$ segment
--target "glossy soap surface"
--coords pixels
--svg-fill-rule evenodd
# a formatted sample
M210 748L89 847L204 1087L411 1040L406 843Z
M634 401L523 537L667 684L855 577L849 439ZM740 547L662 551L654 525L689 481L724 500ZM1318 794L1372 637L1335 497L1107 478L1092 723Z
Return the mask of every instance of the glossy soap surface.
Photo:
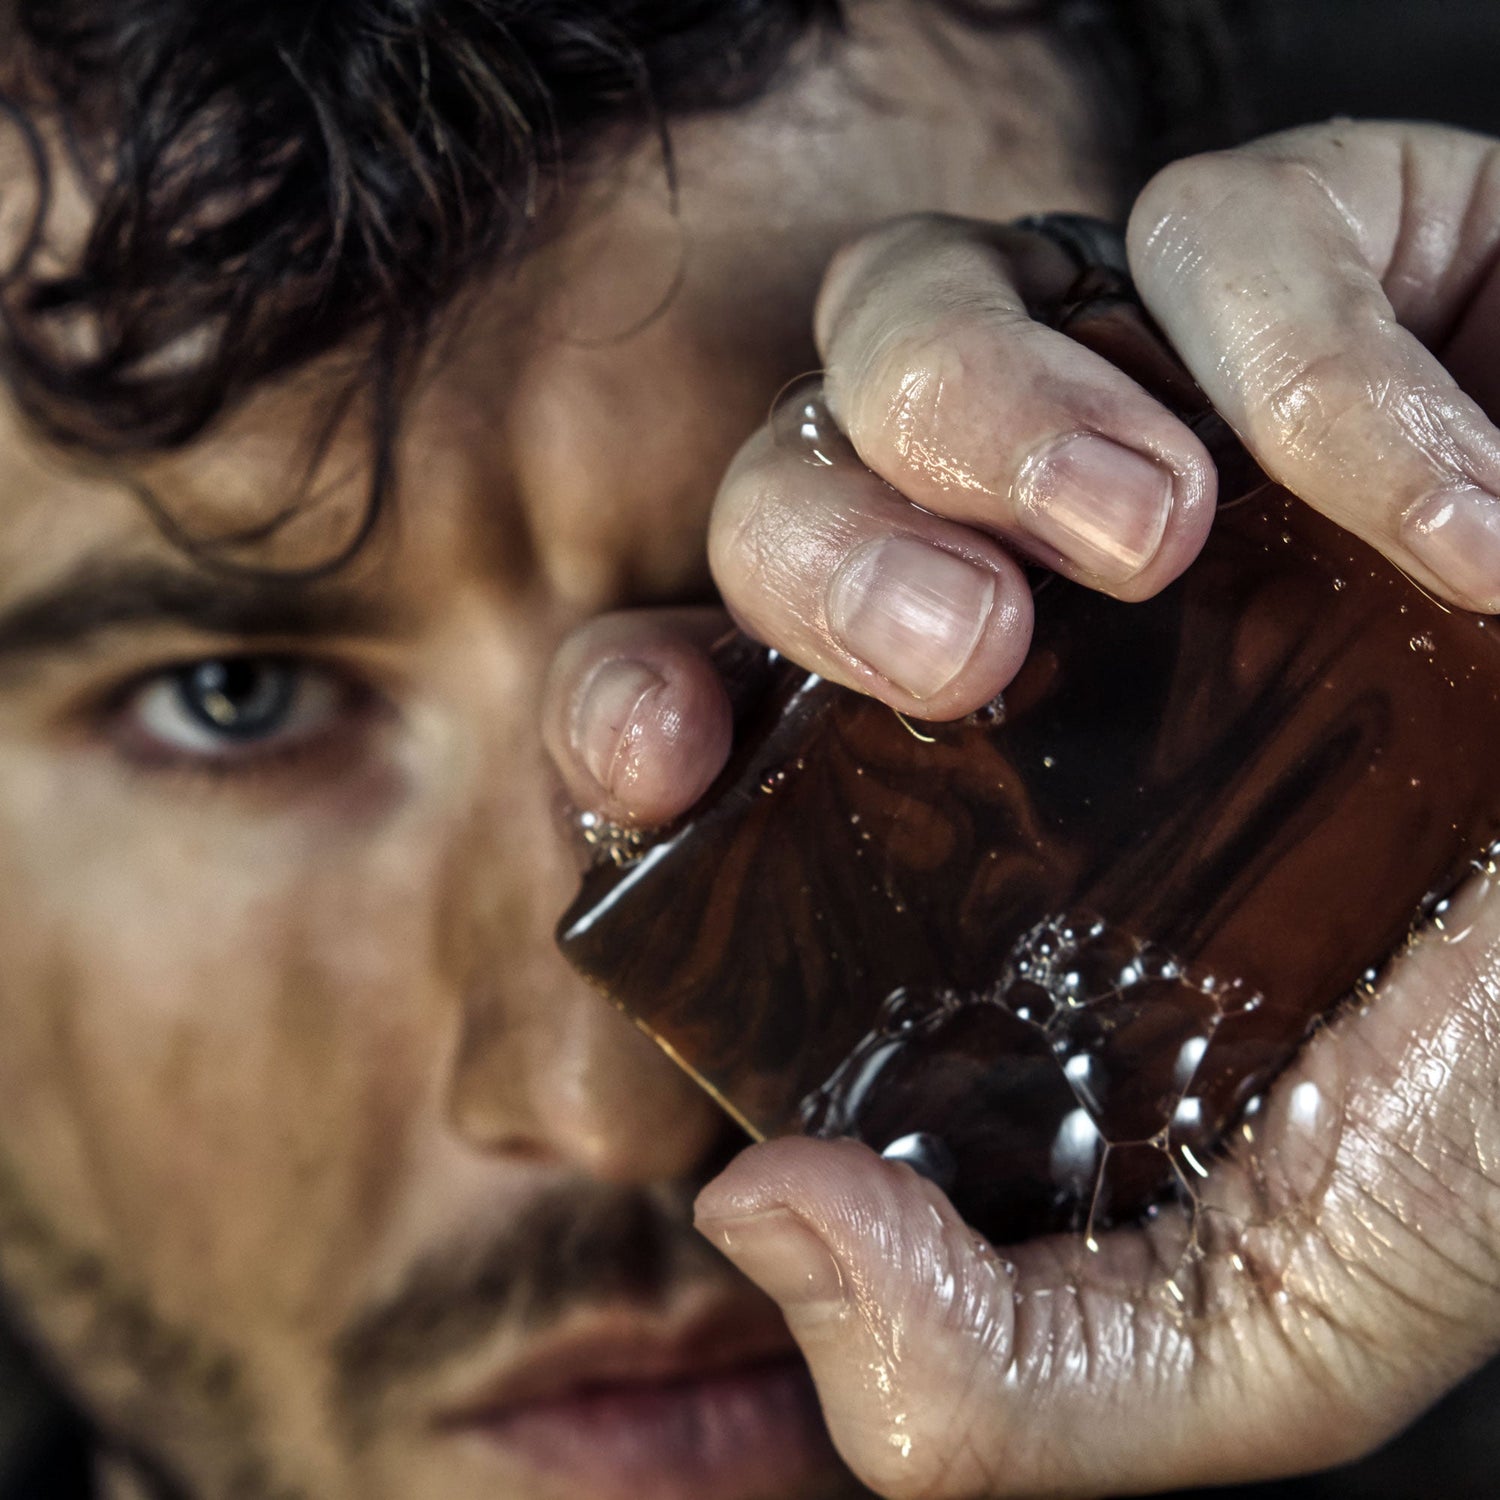
M764 652L729 767L691 817L591 871L558 932L565 955L651 1032L753 1132L846 1135L925 1161L972 1224L996 1242L1130 1218L1200 1174L1225 1130L1288 1061L1315 1020L1357 990L1402 942L1424 903L1454 887L1500 829L1500 624L1440 608L1379 556L1281 491L1264 485L1221 510L1202 556L1175 585L1145 604L1122 604L1054 577L1039 588L1033 650L1000 704L959 724L910 726L888 709ZM1089 339L1130 368L1140 328L1106 310Z

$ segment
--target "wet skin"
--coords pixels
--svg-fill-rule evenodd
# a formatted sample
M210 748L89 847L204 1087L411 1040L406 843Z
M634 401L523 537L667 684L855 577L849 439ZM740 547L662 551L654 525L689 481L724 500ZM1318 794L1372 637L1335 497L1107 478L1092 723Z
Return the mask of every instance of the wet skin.
M691 804L724 758L728 711L705 651L727 622L712 601L807 664L919 715L955 716L993 694L1024 656L1030 608L1010 546L1129 599L1151 593L1187 566L1211 518L1212 476L1192 434L1100 364L1070 363L1021 316L1016 286L1039 269L974 227L1042 209L1111 210L1068 74L1032 39L947 49L894 5L834 71L818 68L738 117L681 126L682 205L674 219L648 150L612 168L555 242L475 295L434 353L406 418L393 520L337 581L258 600L189 564L141 508L140 482L198 535L241 527L283 505L335 372L321 367L261 397L195 449L116 474L45 449L7 413L0 441L0 1224L0 1280L99 1415L207 1496L812 1496L848 1489L804 1414L781 1312L808 1358L844 1460L883 1494L1096 1493L1331 1461L1387 1433L1495 1344L1494 983L1500 909L1472 892L1472 934L1404 961L1370 1010L1317 1040L1271 1102L1261 1136L1210 1187L1255 1235L1225 1241L1174 1309L1163 1298L1176 1228L994 1257L913 1174L851 1147L795 1141L744 1155L699 1203L707 1241L687 1230L690 1193L723 1159L724 1130L712 1105L563 966L549 935L575 881L559 797L650 822ZM1276 476L1459 605L1494 607L1473 568L1489 513L1426 496L1500 485L1500 439L1378 315L1382 285L1481 403L1494 401L1491 154L1482 142L1350 133L1209 161L1158 181L1136 211L1137 274L1195 371ZM779 469L762 424L781 385L818 364L860 455L922 510L868 480L828 490ZM305 519L282 530L264 561L292 566L336 547L364 495L356 429L337 442ZM1422 220L1452 232L1405 238L1392 180L1426 191ZM1129 491L1140 501L1068 520L1058 495ZM252 676L173 678L184 664L254 653ZM1349 343L1349 358L1282 337L1294 325ZM1069 441L1086 430L1126 443L1126 460ZM945 638L935 599L975 603ZM259 729L237 740L208 726L224 710ZM886 581L907 605L872 612L869 584ZM729 1272L711 1239L782 1307Z

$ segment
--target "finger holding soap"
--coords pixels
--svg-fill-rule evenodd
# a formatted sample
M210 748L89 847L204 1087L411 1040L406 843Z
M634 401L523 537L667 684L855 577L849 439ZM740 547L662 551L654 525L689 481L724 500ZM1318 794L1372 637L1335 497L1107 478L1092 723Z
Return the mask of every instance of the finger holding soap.
M1432 933L1392 963L1371 1005L1322 1029L1273 1090L1254 1125L1203 1182L1195 1230L1172 1210L1140 1227L993 1249L968 1228L933 1183L851 1141L779 1140L747 1150L698 1197L697 1227L780 1305L810 1365L836 1445L859 1479L888 1500L1120 1495L1265 1478L1347 1462L1378 1446L1494 1350L1500 1327L1493 1289L1500 1250L1500 1187L1491 1171L1500 1125L1493 969L1500 946L1500 884L1483 873L1452 906L1453 933Z
M728 758L732 726L729 694L709 652L731 627L724 613L709 608L622 612L593 619L567 639L556 655L544 691L543 740L575 804L628 825L653 826L679 816L701 796Z
M1213 518L1215 470L1201 442L1181 420L1112 363L1032 316L1067 295L1079 268L1033 231L925 215L885 225L842 251L824 282L815 328L825 364L829 406L863 462L909 500L939 515L1002 538L1012 549L1086 585L1127 601L1149 598L1182 572L1200 550Z
M830 420L816 389L802 388L788 396L772 421L743 448L725 479L715 508L709 539L710 563L725 602L748 633L823 676L881 699L897 710L930 720L959 718L992 699L1019 670L1031 637L1031 594L1019 564L994 539L911 505L859 462Z
M1074 1500L1176 1487L1205 1476L1224 1482L1324 1457L1310 1445L1329 1428L1330 1401L1318 1396L1316 1372L1297 1373L1295 1357L1253 1318L1187 1329L1151 1276L1165 1277L1142 1238L1111 1244L1104 1258L1140 1274L1132 1293L1092 1270L1081 1247L1054 1242L999 1252L977 1237L930 1182L854 1143L783 1140L750 1149L699 1196L698 1229L779 1304L812 1370L829 1428L841 1455L862 1483L887 1500L970 1500L974 1497L1069 1497ZM1250 1361L1258 1374L1247 1390L1241 1382Z

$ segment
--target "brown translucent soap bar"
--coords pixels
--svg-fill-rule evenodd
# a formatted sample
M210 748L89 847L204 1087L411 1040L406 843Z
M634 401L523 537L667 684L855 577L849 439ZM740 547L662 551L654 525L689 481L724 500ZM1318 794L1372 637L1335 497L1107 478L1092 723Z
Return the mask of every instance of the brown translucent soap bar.
M1223 447L1227 494L1201 559L1155 600L1124 605L1052 576L1038 591L1034 645L1021 673L994 708L959 724L910 726L888 709L763 651L728 768L691 816L590 872L558 932L566 956L653 1034L753 1133L847 1135L913 1161L944 1182L969 1222L996 1241L1134 1217L1202 1168L1223 1133L1293 1055L1313 1020L1354 991L1404 939L1423 904L1454 887L1500 829L1500 624L1439 607L1374 552L1241 466ZM1213 419L1131 309L1107 290L1075 309L1085 336L1211 431Z

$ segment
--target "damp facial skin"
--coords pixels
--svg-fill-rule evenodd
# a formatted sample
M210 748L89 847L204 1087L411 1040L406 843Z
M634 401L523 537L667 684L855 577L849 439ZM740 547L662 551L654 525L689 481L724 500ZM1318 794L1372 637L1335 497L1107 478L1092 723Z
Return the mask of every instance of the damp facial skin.
M627 607L655 633L661 731L681 734L662 781L687 793L695 754L728 740L718 681L693 677L697 651L725 633L704 561L706 518L725 465L785 382L809 365L814 291L838 240L894 212L949 206L1004 219L1057 192L1081 208L1106 206L1089 167L1075 170L1071 83L1034 37L997 50L983 100L946 103L942 57L895 16L901 34L835 69L729 119L682 123L674 135L682 196L674 219L653 146L621 161L544 253L479 289L420 381L403 423L396 521L344 576L297 598L231 584L194 566L158 534L129 484L38 443L7 405L0 413L0 1153L0 1287L96 1414L202 1500L438 1500L830 1495L849 1490L779 1312L690 1228L689 1201L728 1145L717 1109L560 960L551 933L577 876L539 726L553 654L576 626ZM185 524L208 534L244 529L281 507L330 385L316 369L259 397L208 442L151 462L145 477ZM359 423L330 452L320 520L281 536L273 567L324 556L365 494ZM621 786L656 796L663 758L654 739L640 776L620 757ZM593 1382L620 1388L570 1406L570 1393ZM192 669L231 655L234 673ZM651 319L686 264L679 295Z

